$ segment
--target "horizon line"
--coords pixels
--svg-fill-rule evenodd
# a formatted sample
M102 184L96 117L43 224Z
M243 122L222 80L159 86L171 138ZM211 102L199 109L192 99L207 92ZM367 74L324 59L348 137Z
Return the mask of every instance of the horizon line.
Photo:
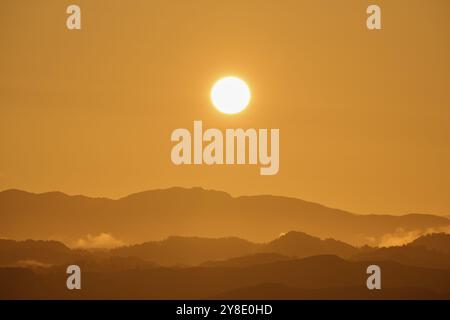
M35 195L60 194L69 197L82 197L92 199L116 201L119 201L132 196L149 192L168 191L175 189L179 189L188 191L199 190L210 192L222 193L233 199L253 197L268 197L281 198L305 202L311 204L334 210L345 212L349 214L360 216L374 215L381 216L397 216L420 215L428 215L448 218L449 213L423 213L419 212L387 213L357 213L344 209L338 208L317 202L313 201L305 200L299 197L282 195L270 194L260 193L262 194L250 194L234 195L227 191L211 188L211 189L200 186L192 186L188 187L184 186L170 186L172 187L149 189L129 193L123 196L118 197L94 196L83 194L71 194L60 190L56 190L41 192L35 192L17 188L11 188L0 190L0 194L7 192L20 192Z

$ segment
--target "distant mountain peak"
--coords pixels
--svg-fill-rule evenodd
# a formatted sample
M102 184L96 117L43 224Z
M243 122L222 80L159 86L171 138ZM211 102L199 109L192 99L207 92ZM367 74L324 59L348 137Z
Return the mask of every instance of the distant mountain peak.
M7 190L0 193L0 235L13 239L36 238L45 239L64 233L62 237L73 242L89 234L108 233L126 243L140 243L144 241L163 239L172 234L193 235L204 237L221 237L231 235L257 242L267 242L283 231L299 229L318 238L300 233L288 233L276 240L288 242L300 238L305 242L318 243L327 238L337 239L357 246L366 244L377 245L382 237L400 228L406 232L444 228L450 226L450 221L442 216L412 214L404 216L382 215L357 215L349 212L294 198L266 195L255 195L234 197L223 191L209 190L198 187L190 188L174 187L172 188L140 192L115 200L104 198L94 198L68 195L60 192L53 192L37 194L18 190ZM331 243L336 240L324 240Z
M450 234L444 233L434 233L430 234L424 235L414 240L407 246L417 246L424 247L431 250L438 251L450 254Z
M279 240L285 240L283 241L302 239L321 240L320 238L316 237L300 231L290 231L286 233L281 234L279 238L274 240L274 241Z

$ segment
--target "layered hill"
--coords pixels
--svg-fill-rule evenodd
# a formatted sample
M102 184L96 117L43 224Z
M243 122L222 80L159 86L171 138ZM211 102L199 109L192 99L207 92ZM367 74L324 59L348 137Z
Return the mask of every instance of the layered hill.
M111 254L119 256L131 256L140 258L149 261L153 261L163 265L194 265L211 260L222 260L261 253L272 253L299 258L316 255L330 254L346 258L358 252L358 249L342 242L331 239L322 240L322 239L299 232L292 231L281 236L267 243L253 243L242 239L229 237L225 238L173 237L160 241L147 242L142 244L119 248L111 250Z
M355 245L371 244L376 246L384 234L394 233L398 229L417 232L442 228L450 226L450 220L443 217L426 214L410 214L399 216L379 214L360 215L293 198L264 195L254 196L232 197L224 192L206 190L199 188L186 189L182 188L172 188L164 190L155 190L138 193L116 200L78 196L70 196L57 192L35 194L17 190L7 190L0 193L0 237L15 239L63 239L69 243L89 234L109 233L127 243L141 243L145 241L163 239L174 234L188 236L215 237L226 237L231 235L257 242L267 242L285 232L296 229L323 238L334 238Z
M407 245L417 247L422 247L443 253L450 254L450 235L445 233L435 233L431 234L425 235L416 239Z
M77 264L88 270L122 270L138 268L145 269L156 266L181 267L200 265L207 267L240 267L295 259L320 255L334 255L348 260L373 262L386 261L393 261L401 264L421 267L445 269L450 268L450 255L444 250L448 250L447 242L450 237L448 234L435 234L423 236L406 245L384 248L369 247L357 248L337 240L329 239L323 240L301 232L291 231L267 243L255 243L238 238L230 237L225 238L171 237L161 241L153 241L131 246L125 246L108 250L92 250L72 249L59 242L53 241L28 241L0 240L0 266L46 267L64 265L71 263Z
M290 232L266 243L255 243L232 237L225 238L171 237L162 241L156 241L108 250L87 250L71 249L56 241L26 241L0 240L0 299L225 299L450 299L450 255L444 252L449 235L439 234L424 236L406 245L386 248L375 248L371 247L357 248L333 239L324 240L299 232ZM67 276L65 271L68 264L80 265L82 271L83 291L68 291L64 286ZM380 265L382 274L382 291L370 291L366 289L367 267L372 264Z
M366 298L370 295L377 299L385 293L396 299L405 299L418 297L411 292L418 292L418 296L424 298L433 298L446 297L450 291L450 270L439 270L406 266L390 262L381 263L383 289L379 292L369 292L365 286L367 276L366 272L367 264L363 262L350 262L334 256L316 256L301 259L276 262L245 267L232 268L226 267L158 268L112 272L83 272L83 290L69 291L64 287L66 276L63 272L47 274L39 274L30 270L14 268L0 268L0 299L125 299L200 299L222 297L229 299L264 297L261 291L254 295L255 289L266 283L276 284L277 288L297 288L293 291L304 292L300 295L304 298ZM265 298L283 299L293 295L292 290L279 290L278 294L270 289Z
M440 234L431 234L422 236L407 244L402 246L396 246L384 248L372 248L363 250L351 257L353 260L362 261L394 261L406 265L434 268L449 269L450 267L450 234L438 233Z
M64 245L63 243L55 241L43 241L35 240L17 241L0 239L0 266L20 264L28 265L32 266L34 262L36 266L43 265L41 266L66 263L81 258L85 253L81 251L73 250Z

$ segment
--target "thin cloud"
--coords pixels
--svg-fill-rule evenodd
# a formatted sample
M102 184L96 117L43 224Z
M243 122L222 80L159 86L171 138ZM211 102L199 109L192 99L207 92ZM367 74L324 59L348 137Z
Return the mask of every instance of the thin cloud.
M77 240L75 246L76 248L87 249L109 249L122 246L124 245L124 242L118 239L114 238L111 234L107 233L101 233L97 235L93 235L89 234Z
M445 227L434 228L430 228L422 230L417 230L407 231L402 228L398 228L392 233L387 233L381 237L378 246L381 247L385 247L400 246L405 245L411 242L424 235L435 233L450 233L450 226L443 226Z

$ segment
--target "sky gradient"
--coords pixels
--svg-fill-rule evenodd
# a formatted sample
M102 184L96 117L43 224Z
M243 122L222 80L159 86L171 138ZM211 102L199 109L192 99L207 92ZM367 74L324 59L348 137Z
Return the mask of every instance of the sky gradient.
M0 190L14 188L35 192L57 190L68 193L117 198L138 191L175 186L198 186L226 191L234 195L269 194L292 196L360 213L402 213L411 212L450 213L450 40L449 0L350 1L274 1L232 0L219 2L203 0L187 1L42 1L2 0L0 9ZM280 128L280 172L274 176L259 176L259 166L174 166L170 158L170 133L177 128L192 128L193 120L202 120L205 128ZM245 80L252 90L252 102L244 112L231 116L220 113L210 104L209 91L215 80L233 74ZM70 31L65 28L66 6L76 2L82 9L82 31ZM381 6L383 31L366 30L366 8L371 2Z

